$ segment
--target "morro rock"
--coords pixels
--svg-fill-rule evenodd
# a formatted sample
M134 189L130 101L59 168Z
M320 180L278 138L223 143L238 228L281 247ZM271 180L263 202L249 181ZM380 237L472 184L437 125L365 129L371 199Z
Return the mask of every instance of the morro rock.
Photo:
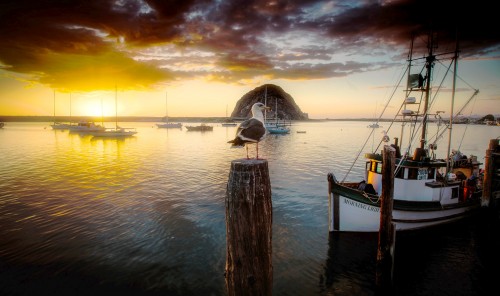
M273 84L265 84L254 89L243 96L237 103L231 115L232 118L247 118L251 116L251 108L254 103L259 102L267 104L271 109L266 115L268 119L276 118L276 108L277 110L277 118L281 120L303 120L308 119L307 113L303 113L295 102L293 98L280 87Z

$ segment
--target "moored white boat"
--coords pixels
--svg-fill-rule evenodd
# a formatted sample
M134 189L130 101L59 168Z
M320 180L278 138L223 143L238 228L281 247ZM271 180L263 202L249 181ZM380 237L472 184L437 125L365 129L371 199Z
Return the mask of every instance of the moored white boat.
M291 129L285 126L277 125L269 125L265 127L270 134L289 134Z
M95 122L87 121L82 121L75 124L71 125L67 128L70 132L79 133L86 133L104 131L106 128L104 126L93 123Z
M132 136L136 134L137 134L137 130L134 128L125 128L118 127L114 128L107 128L104 130L89 132L89 134L95 137L103 137L107 138L120 137L125 137Z
M92 135L93 137L100 138L119 138L132 136L136 134L137 134L137 130L134 128L123 128L119 126L118 127L117 96L117 90L115 86L115 127L113 128L107 128L89 132L88 134Z
M396 155L393 180L394 182L392 220L395 224L396 230L411 230L429 227L458 220L467 217L481 207L482 185L482 176L480 172L480 163L475 156L458 158L448 152L448 156L443 159L437 159L435 153L437 142L442 136L436 136L433 142L428 136L427 127L429 115L438 116L440 111L432 115L429 103L432 79L423 78L421 74L411 74L409 65L408 70L409 76L405 99L402 104L402 118L393 122L404 122L411 122L411 129L418 125L422 133L418 140L414 129L408 140L408 145L401 154L397 137L391 146L395 149ZM378 153L366 153L365 158L365 180L357 182L338 181L333 173L328 174L329 194L329 231L370 232L378 232L380 225L380 197L382 193L382 155ZM433 39L429 38L428 53L420 73L425 73L425 77L433 78L432 72L437 56L433 51L435 47ZM412 92L420 93L421 101L409 96ZM451 137L453 116L451 116L448 128ZM419 143L411 155L410 150L414 141ZM457 50L451 59L456 64ZM467 103L478 93L477 89ZM410 110L413 103L417 110ZM411 66L412 58L410 53L409 64ZM384 130L386 143L389 140ZM455 80L453 80L453 91L455 88Z
M181 129L182 127L182 123L178 122L171 122L169 121L168 112L168 107L167 92L165 98L166 102L165 103L166 107L164 121L163 123L158 123L155 125L159 128L177 128Z
M289 134L290 132L290 128L289 128L283 123L278 121L278 107L277 98L275 101L275 107L274 114L275 112L275 117L274 121L271 121L267 120L267 111L266 109L264 119L265 121L265 125L266 129L269 134ZM266 86L265 93L265 103L264 103L267 107L267 88Z
M164 123L158 123L155 125L159 128L182 128L182 123L166 122Z

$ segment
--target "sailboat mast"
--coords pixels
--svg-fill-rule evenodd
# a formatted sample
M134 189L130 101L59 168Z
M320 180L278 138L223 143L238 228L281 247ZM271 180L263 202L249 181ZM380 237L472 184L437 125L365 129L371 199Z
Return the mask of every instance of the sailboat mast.
M54 124L56 123L56 119L55 114L56 114L55 101L55 89L53 92L53 112L54 114L53 118Z
M168 94L166 91L166 95L165 97L166 101L165 110L166 110L165 115L165 119L167 123L168 121Z
M72 114L72 101L71 92L70 94L70 120L71 122Z
M264 105L267 106L267 85L265 88L265 100ZM265 109L264 112L264 122L266 122L267 116L267 109Z
M429 35L428 45L428 49L429 53L426 59L426 80L425 97L423 113L422 131L420 143L420 148L425 149L427 128L428 114L427 115L430 95L431 76L432 72L432 68L434 64L435 58L433 54L434 44L432 31Z
M277 96L275 99L275 113L276 121L276 125L278 125L278 105Z
M115 130L119 129L118 128L117 121L117 87L115 84Z
M104 125L104 123L103 116L104 118L103 113L103 100L101 96L101 123L103 127Z

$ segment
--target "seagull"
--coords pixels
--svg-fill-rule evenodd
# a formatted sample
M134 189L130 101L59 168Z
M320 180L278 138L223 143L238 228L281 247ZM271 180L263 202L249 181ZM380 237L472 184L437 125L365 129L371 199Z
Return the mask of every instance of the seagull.
M251 118L244 121L239 125L237 129L235 138L227 143L232 143L231 148L242 147L246 146L247 158L249 160L248 152L248 148L247 144L252 143L256 143L256 159L259 159L258 154L258 143L263 139L266 134L266 130L264 122L264 118L262 110L270 108L259 102L253 105L251 109L252 114Z
M384 135L382 139L383 142L389 142L390 140L389 136L388 136L386 131L385 130L381 132L384 134Z

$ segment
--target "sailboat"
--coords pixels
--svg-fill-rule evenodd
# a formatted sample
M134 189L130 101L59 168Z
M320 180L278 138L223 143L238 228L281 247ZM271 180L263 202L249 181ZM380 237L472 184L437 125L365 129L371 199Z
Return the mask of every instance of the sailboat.
M383 126L379 125L378 121L379 122L377 118L376 119L376 115L374 119L375 122L367 126L369 128L380 128ZM375 106L375 116L377 112L376 108L377 109Z
M86 134L90 132L100 131L104 131L105 129L104 124L98 125L100 124L97 124L93 121L80 121L76 123L70 123L68 129L70 133ZM71 93L70 95L70 119L71 117Z
M223 126L235 126L238 124L232 120L232 119L228 117L228 107L226 104L226 117L225 121L220 124Z
M411 122L412 131L418 130L417 125L422 133L414 132L410 134L404 153L401 153L404 125L401 134L401 144L396 137L392 146L396 150L392 216L396 231L406 231L430 227L458 220L467 217L481 207L482 179L479 168L481 164L474 155L469 158L459 155L450 156L450 141L448 143L448 157L437 159L435 155L437 144L428 137L427 126L430 122L431 110L432 101L436 96L431 97L431 82L433 78L433 69L438 57L451 60L450 67L453 63L456 67L453 72L456 78L456 68L458 56L458 49L451 53L438 55L434 51L435 45L432 32L427 41L427 56L419 59L412 59L414 42L411 43L407 70L404 75L408 75L408 84L401 107L403 111L396 116L393 122ZM328 173L329 201L329 230L337 232L379 232L382 183L382 155L378 153L366 153L365 158L365 179L360 182L345 181L346 177L339 182L333 173ZM421 62L422 68L412 74L412 62ZM448 128L450 140L453 119L453 103ZM413 141L418 144L411 155L410 150ZM454 77L452 100L454 101L455 81ZM390 141L385 131L384 141ZM466 104L478 93L477 89Z
M182 123L169 122L168 111L168 105L167 92L165 97L166 101L166 110L164 120L166 122L162 123L158 123L156 124L158 128L182 128Z
M278 116L278 106L277 99L276 97L275 108L275 120L274 124L267 125L266 127L269 133L272 134L289 134L290 132L290 128L287 127L282 124L279 123Z
M56 108L55 97L56 97L55 93L55 89L53 92L53 101L54 101L53 105L54 110L54 114L53 116L54 120L53 124L49 125L51 126L53 130L66 130L70 128L71 127L71 123L66 123L56 122L56 111L55 113Z
M117 89L115 86L115 127L113 128L106 128L103 130L99 130L90 132L88 133L94 137L104 137L117 138L133 136L133 135L137 134L137 132L135 128L127 128L119 127L118 124L117 103Z

